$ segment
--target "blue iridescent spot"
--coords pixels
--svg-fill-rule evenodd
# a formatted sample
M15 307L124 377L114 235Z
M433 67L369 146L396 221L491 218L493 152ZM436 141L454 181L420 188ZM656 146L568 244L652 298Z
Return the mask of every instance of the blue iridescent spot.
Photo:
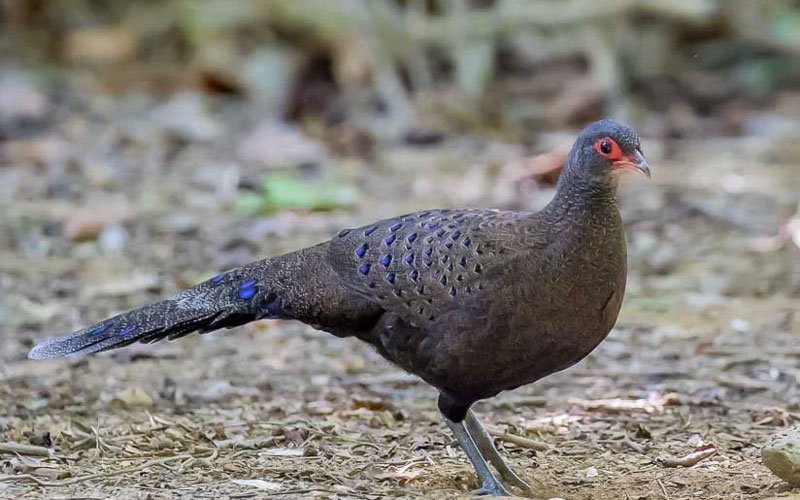
M109 323L105 323L100 325L89 331L89 335L98 335L102 333L106 330L107 330L110 325Z
M427 223L427 227L430 229L432 229L436 228L439 224L439 222L435 221L431 221Z
M365 236L369 236L371 234L377 229L377 225L376 225L368 227L364 230L364 234Z
M125 328L117 333L116 335L119 336L124 336L129 334L135 330L136 329L136 325L130 325Z
M273 316L277 315L280 309L280 298L276 296L273 300L269 301L266 305L266 309L269 315Z
M385 278L387 282L394 284L396 279L396 274L394 273L388 273Z
M242 289L249 288L253 287L256 283L257 282L255 279L251 279L242 283L241 286Z
M257 290L253 287L249 287L247 288L243 288L241 289L239 294L240 298L244 299L248 299L252 298L255 294Z
M442 285L446 285L447 281L447 277L444 275L443 275L440 280L440 282Z
M339 230L338 237L340 237L341 238L347 235L351 232L351 229L344 229L340 231Z
M416 282L419 274L417 270L413 270L410 274L410 279Z
M444 244L445 247L449 249L452 248L453 243L450 241L446 241Z
M426 256L431 256L433 248L431 247L427 247L424 251L424 252Z
M212 278L211 281L211 282L216 283L220 282L226 275L228 273L220 273Z
M384 243L385 241L386 245L391 245L395 240L396 236L393 234L384 238Z
M447 267L448 272L449 271L453 271L453 269L454 267L452 262L450 262Z
M450 235L450 238L453 240L457 240L461 235L461 231L457 230Z
M390 266L392 260L392 256L389 254L387 254L382 257L380 263L385 267L389 267L389 264Z
M414 222L416 220L415 217L411 216L408 216L403 219L404 222Z
M454 214L452 218L454 219L452 220L457 220L462 218L465 214L463 213L456 213L458 214Z
M368 262L362 262L358 269L360 273L365 275L369 273L371 266Z
M376 283L374 282L370 282L368 285L369 288L374 288L372 289L376 288Z
M441 258L442 263L446 263L449 259L449 256L446 254L444 254Z
M455 287L451 287L450 292L449 292L451 296L456 296L456 291Z
M441 237L445 234L446 230L445 229L441 229L435 234L439 237Z
M410 233L406 238L409 243L412 243L417 239L418 235L418 234L414 232L415 233Z
M423 261L426 267L430 268L432 264L432 261L428 259L424 259Z
M419 285L416 289L416 290L419 294L424 295L424 285Z
M426 236L425 242L429 244L433 242L434 238L434 236L432 235L427 237Z
M403 224L401 222L397 222L389 227L390 231L394 232L401 228Z
M466 257L464 256L462 256L459 262L459 263L462 267L466 267L467 261Z
M360 258L363 258L369 246L367 243L363 243L358 247L357 247L355 251L356 255Z
M429 216L431 212L432 211L425 211L420 213L417 215L421 218L424 218Z
M465 237L463 241L462 240L462 244L466 247L470 246L471 240L469 237Z
M397 297L401 297L402 295L402 290L400 289L396 289L395 288L394 293Z
M413 253L409 253L404 256L404 261L409 264L410 264L414 261L414 257L415 257Z

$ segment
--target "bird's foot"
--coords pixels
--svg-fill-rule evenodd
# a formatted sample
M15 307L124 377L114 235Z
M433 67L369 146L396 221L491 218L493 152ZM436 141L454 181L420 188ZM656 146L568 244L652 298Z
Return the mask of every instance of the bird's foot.
M481 487L471 492L472 495L481 496L490 496L497 497L512 496L512 495L499 480L493 477L485 479Z
M493 465L506 485L519 489L527 496L533 496L533 491L530 485L523 480L506 462L493 444L492 438L478 418L469 409L464 422L468 432L479 449L482 456L489 460Z
M506 484L520 490L527 496L533 495L533 488L525 481L511 468L507 468L498 471L501 477Z
M533 489L530 484L529 484L524 481L518 476L515 474L511 477L502 476L504 482L508 485L521 491L525 496L529 497L533 495Z

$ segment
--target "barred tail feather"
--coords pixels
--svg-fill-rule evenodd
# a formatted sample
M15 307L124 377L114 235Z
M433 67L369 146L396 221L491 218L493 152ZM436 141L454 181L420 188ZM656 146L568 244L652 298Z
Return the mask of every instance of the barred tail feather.
M29 359L45 359L77 354L88 354L123 347L136 342L151 343L164 339L176 339L193 332L203 333L223 328L231 328L270 315L275 312L272 306L278 302L274 293L269 293L259 281L245 272L253 267L248 267L222 274L172 297L116 316L86 328L64 336L48 339L36 345L28 354Z

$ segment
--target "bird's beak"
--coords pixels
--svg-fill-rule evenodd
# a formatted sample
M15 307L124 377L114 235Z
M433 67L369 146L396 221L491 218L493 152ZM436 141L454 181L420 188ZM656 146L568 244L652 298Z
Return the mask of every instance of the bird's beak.
M627 170L639 171L649 178L651 177L650 168L641 152L636 151L635 154L613 162L613 166L618 169Z

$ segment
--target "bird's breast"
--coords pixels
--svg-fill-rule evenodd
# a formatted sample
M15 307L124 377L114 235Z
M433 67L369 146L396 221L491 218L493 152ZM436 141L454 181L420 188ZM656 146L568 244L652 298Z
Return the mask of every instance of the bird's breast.
M573 365L591 352L608 334L615 324L625 290L626 272L625 244L621 232L606 231L602 238L573 242L569 245L554 246L545 254L520 263L516 268L506 270L517 277L491 306L490 328L494 333L494 349L504 351L503 358L509 360L502 378L521 386Z

